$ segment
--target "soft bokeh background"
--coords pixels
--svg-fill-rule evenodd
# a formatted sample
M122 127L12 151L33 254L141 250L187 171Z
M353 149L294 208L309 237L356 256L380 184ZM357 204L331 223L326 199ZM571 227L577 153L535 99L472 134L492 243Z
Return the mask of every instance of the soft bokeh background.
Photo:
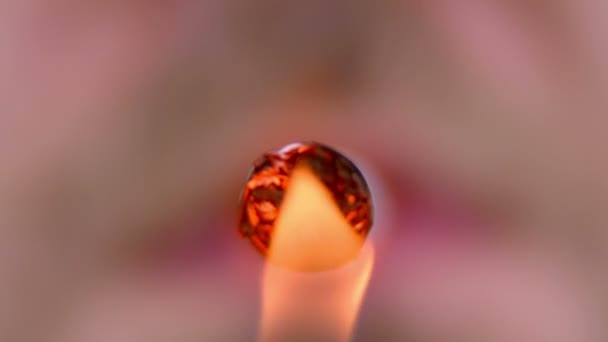
M608 309L608 193L607 174L608 3L602 0L464 1L344 1L340 0L284 1L116 1L20 0L0 3L0 341L254 341L259 317L260 256L236 234L237 197L252 160L263 151L300 139L322 141L352 156L370 178L377 203L378 222L372 235L377 251L376 266L355 335L356 341L606 341Z

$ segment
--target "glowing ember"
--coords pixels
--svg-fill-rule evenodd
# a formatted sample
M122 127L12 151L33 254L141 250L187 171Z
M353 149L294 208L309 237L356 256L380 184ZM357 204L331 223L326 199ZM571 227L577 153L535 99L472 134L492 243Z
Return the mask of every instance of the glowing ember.
M275 152L265 153L254 163L254 167L249 176L241 200L240 234L249 238L252 243L262 254L268 255L278 219L281 214L283 203L287 193L292 187L291 182L296 169L306 168L319 181L321 190L329 195L329 199L323 201L335 206L345 222L355 234L363 240L367 236L372 224L372 204L369 189L361 173L351 161L336 151L326 146L316 143L295 143L286 146ZM317 198L311 198L307 200L316 202Z

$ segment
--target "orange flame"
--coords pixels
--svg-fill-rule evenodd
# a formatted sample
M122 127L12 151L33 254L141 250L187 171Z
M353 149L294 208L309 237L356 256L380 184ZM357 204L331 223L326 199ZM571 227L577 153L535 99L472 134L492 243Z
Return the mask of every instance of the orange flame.
M354 232L335 204L330 193L308 168L299 167L294 170L281 210L281 215L277 220L269 255L269 262L266 267L263 279L263 308L261 330L262 341L315 340L347 341L350 337L373 267L374 252L371 243L362 249L363 239Z

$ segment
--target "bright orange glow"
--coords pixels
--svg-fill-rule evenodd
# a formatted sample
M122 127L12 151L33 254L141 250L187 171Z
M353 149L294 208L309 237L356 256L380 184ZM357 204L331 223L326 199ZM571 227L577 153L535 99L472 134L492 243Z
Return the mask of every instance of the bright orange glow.
M300 166L293 171L280 213L275 225L271 247L268 255L271 262L293 269L309 271L319 271L339 267L356 258L364 242L361 236L354 232L335 203L331 194L306 166Z
M267 263L263 280L263 306L261 336L262 341L315 340L347 341L350 336L372 271L374 256L373 246L369 244L362 249L363 239L353 231L333 201L331 195L306 167L297 167L291 176L289 190L286 194L276 226L268 256L271 262Z

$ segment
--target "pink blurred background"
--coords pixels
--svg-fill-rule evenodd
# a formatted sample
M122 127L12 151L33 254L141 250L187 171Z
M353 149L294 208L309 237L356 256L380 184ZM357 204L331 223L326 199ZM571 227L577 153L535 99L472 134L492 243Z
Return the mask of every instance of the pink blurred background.
M607 175L608 3L600 0L558 1L317 1L113 1L21 0L0 3L0 309L0 341L255 341L259 319L261 258L236 232L238 196L252 161L264 151L298 140L319 140L351 156L369 178L376 203L377 222L372 235L377 251L376 265L355 334L355 341L606 341L608 309L608 192Z

